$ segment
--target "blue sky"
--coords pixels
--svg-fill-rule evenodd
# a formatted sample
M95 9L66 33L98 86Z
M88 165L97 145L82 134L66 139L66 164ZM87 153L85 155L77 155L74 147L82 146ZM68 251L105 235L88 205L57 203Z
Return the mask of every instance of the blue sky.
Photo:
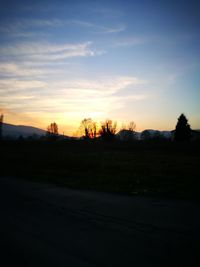
M17 124L33 125L45 129L47 125L54 121L58 123L60 130L68 134L73 134L79 126L81 120L89 117L98 122L108 118L118 121L118 126L129 121L135 121L138 130L149 128L170 130L174 128L179 115L183 112L188 118L192 128L200 128L200 107L199 103L200 95L200 5L199 1L155 1L151 0L126 1L27 1L0 1L0 111L5 114L5 121Z

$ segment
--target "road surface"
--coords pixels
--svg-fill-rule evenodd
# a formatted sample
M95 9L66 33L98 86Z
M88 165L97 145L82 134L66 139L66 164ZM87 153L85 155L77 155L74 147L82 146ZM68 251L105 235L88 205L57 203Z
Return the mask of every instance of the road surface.
M199 231L200 222L199 209L199 202L150 197L128 196L75 190L37 183L29 182L24 180L11 178L0 178L0 266L34 266L38 267L53 266L83 267L94 266L151 266L155 267L172 266L200 266L199 245L200 236Z

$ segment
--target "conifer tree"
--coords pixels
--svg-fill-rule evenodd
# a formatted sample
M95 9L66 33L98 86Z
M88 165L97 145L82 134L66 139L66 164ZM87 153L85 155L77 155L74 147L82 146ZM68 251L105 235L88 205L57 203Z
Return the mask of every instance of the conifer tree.
M178 121L175 129L174 140L177 141L189 141L191 137L191 129L189 123L188 125L188 121L185 115L183 114L182 113L178 119Z

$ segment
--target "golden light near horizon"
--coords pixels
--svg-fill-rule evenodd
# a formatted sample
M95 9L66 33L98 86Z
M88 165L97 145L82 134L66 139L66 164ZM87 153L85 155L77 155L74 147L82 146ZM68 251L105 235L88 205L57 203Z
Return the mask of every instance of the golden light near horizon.
M37 8L32 6L33 2L16 5L15 14L5 13L0 12L2 19L0 47L0 108L5 115L5 122L16 124L30 125L44 129L54 120L58 123L60 131L72 135L84 118L91 118L95 121L100 122L109 118L121 125L124 122L135 121L139 131L149 128L167 130L172 130L177 118L183 111L188 116L192 128L200 128L200 110L198 101L200 97L199 84L199 37L199 25L195 8L192 13L192 19L185 20L186 16L190 17L190 8L186 13L174 0L173 9L177 10L176 15L169 13L172 3L161 4L157 10L153 10L151 1L143 5L138 1L129 2L125 5L121 0L117 0L115 4L103 1L97 6L93 3L89 4L80 2L82 7L73 3L61 3L55 7L55 3L49 3L48 12L45 13L46 7L42 2ZM25 11L26 7L32 10L29 14ZM6 3L2 5L8 12L8 7ZM140 12L136 12L137 7L140 7ZM148 16L153 17L148 21ZM78 21L76 15L80 16ZM166 18L165 22L161 17Z
M6 117L7 121L13 123L27 124L27 121L32 121L32 125L43 128L52 121L56 121L60 126L61 131L70 134L77 128L83 118L91 118L96 121L102 121L111 116L112 110L120 110L129 101L133 102L142 100L146 97L144 94L138 93L133 94L130 96L124 96L121 92L130 86L134 87L143 85L145 82L135 77L116 77L104 77L97 80L82 80L60 81L51 83L49 82L38 83L38 86L33 94L34 88L31 87L31 82L29 85L30 89L25 87L28 85L24 81L16 83L9 81L10 88L16 88L18 89L12 97L12 101L10 104L11 109L5 109ZM10 94L4 94L3 99L9 103L10 99ZM18 112L13 112L10 110L15 110L18 109ZM57 88L55 93L54 88Z

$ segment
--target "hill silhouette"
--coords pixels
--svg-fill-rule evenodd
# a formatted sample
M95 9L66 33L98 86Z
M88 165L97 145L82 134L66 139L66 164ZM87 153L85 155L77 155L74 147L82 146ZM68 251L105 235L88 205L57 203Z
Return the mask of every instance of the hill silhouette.
M36 127L20 125L16 125L5 123L3 123L2 132L3 132L3 136L6 137L14 138L19 138L21 136L25 138L31 136L35 135L40 136L45 135L46 133L46 131Z

